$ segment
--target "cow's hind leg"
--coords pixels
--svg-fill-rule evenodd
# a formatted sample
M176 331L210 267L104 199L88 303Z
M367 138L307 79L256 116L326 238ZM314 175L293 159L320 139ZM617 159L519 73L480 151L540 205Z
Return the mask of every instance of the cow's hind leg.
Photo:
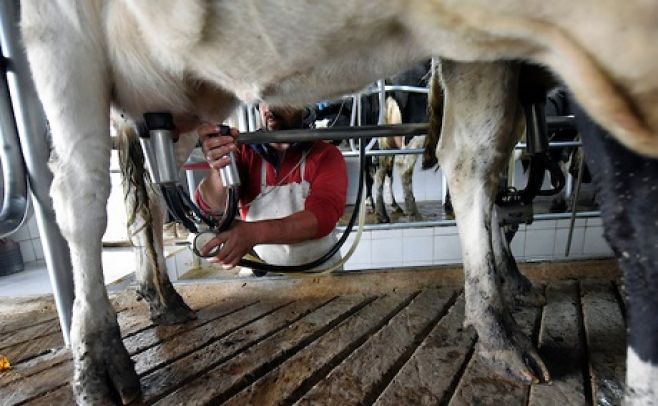
M133 126L127 123L119 129L119 157L123 180L124 195L128 219L129 234L135 250L137 269L138 295L148 302L152 319L155 323L167 325L179 323L195 318L194 313L186 304L173 287L168 277L163 250L163 215L160 205L160 199L152 187L146 171L143 153L136 133Z
M492 213L492 222L491 226L492 238L492 244L495 260L496 269L504 297L507 298L510 304L515 304L537 306L541 306L546 303L544 296L541 290L533 285L519 270L504 233L503 229L498 220L498 214L495 207Z
M69 10L67 15L62 15L58 2L22 2L22 33L36 86L50 124L54 148L53 167L54 177L51 193L58 223L70 249L74 277L75 293L70 337L74 368L73 385L77 404L107 404L118 394L122 402L127 403L139 397L140 389L134 366L122 342L116 315L106 292L101 264L101 239L107 224L106 204L110 189L109 169L111 146L109 131L109 105L111 88L102 52L94 35L98 27L75 14L92 15L93 11L83 9L91 6L85 3Z
M390 223L390 219L387 212L384 200L383 190L387 172L388 172L388 166L392 165L391 157L383 156L379 158L379 162L374 176L375 202L375 207L376 221L379 223Z
M386 175L389 179L389 191L391 199L391 207L394 213L398 214L402 214L404 211L397 202L395 196L393 182L394 177L393 176L393 171L395 164L395 157L391 157L391 161L388 166Z
M405 155L403 156L398 156L395 162L399 172L403 188L405 204L405 214L411 219L415 221L422 221L423 218L418 209L413 191L413 175L418 155ZM420 136L415 136L406 147L412 149L421 148L424 142L424 137Z
M582 137L585 156L599 194L598 198L601 208L606 238L614 250L624 274L625 291L627 295L628 339L626 390L625 404L634 406L645 405L658 405L658 171L658 159L649 159L629 151L587 118L579 106L575 112Z
M516 140L514 130L520 115L517 99L517 69L508 63L466 64L444 61L440 68L446 97L441 138L439 142L438 158L448 180L460 234L463 256L466 307L465 324L474 326L479 336L478 351L484 363L494 368L496 372L505 378L526 383L549 379L548 372L530 340L519 329L503 299L496 271L494 251L492 247L491 216L500 172L504 166Z

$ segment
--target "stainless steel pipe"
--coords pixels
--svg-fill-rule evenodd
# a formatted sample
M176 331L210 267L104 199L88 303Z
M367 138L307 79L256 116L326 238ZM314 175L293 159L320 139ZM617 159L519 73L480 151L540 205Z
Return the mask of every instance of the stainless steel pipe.
M3 179L3 198L0 202L0 238L6 237L17 231L26 222L29 211L29 203L27 178L25 174L25 166L22 155L8 86L5 71L7 67L3 66L0 82L0 155L1 175ZM0 56L4 59L4 53Z
M44 251L44 255L52 286L62 332L67 346L69 345L69 337L71 314L74 297L72 270L68 246L56 224L52 201L49 192L53 177L47 165L50 154L50 142L47 121L33 84L29 67L21 41L18 23L19 15L19 1L1 1L0 6L0 45L9 61L7 80L14 109L16 124L31 190L31 194Z
M391 230L399 229L416 228L441 227L448 227L457 225L455 220L437 220L435 221L428 221L408 222L396 223L374 224L366 224L363 230L366 231ZM533 220L537 221L542 220L551 220L570 219L572 213L545 213L543 214L537 214L533 216ZM600 211L577 212L575 218L591 218L600 217ZM345 227L343 225L336 228L340 232L344 231Z

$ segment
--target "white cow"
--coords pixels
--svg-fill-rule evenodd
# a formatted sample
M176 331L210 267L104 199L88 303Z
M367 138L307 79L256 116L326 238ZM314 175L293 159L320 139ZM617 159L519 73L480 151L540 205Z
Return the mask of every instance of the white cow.
M138 121L144 112L171 111L181 132L190 131L199 121L222 121L238 102L264 100L271 104L299 104L353 92L376 79L393 75L432 55L446 59L440 67L446 98L442 136L437 154L449 183L461 235L466 285L466 323L474 326L479 335L479 352L502 374L526 382L549 377L529 339L519 332L500 291L536 301L527 281L520 276L498 230L493 204L498 172L515 142L513 131L520 113L516 96L517 68L510 60L524 60L548 66L564 80L590 115L626 146L645 155L658 156L658 5L653 0L554 0L362 0L313 2L304 0L22 0L22 32L36 85L51 126L57 161L52 192L59 225L71 249L76 295L71 333L76 400L80 403L97 403L108 399L112 385L126 403L139 396L139 381L121 341L115 315L104 288L101 267L101 238L106 225L105 205L109 192L109 114L111 105ZM144 267L139 271L154 276L141 278L162 316L172 321L185 318L188 312L168 283L159 247L157 269ZM630 371L644 379L629 380L629 403L648 404L658 397L658 371L655 346L650 354L632 352Z

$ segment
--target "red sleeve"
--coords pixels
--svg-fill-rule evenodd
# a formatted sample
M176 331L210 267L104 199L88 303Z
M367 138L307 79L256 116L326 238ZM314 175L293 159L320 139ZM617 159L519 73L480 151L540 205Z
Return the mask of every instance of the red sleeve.
M207 215L212 211L212 209L203 199L200 192L198 186L194 194L194 200L202 212Z
M348 184L346 166L343 156L337 148L329 144L323 144L327 146L319 153L315 174L310 183L310 191L305 203L305 210L309 211L315 215L318 221L318 231L315 238L321 238L333 231L337 223L344 211Z

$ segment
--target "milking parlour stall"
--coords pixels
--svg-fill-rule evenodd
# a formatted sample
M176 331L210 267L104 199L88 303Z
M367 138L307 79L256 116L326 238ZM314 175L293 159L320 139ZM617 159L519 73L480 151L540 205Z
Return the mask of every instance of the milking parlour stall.
M356 1L352 2L165 0L7 1L0 3L0 178L0 405L141 404L178 405L658 405L658 110L654 102L658 93L658 6L632 0L623 11L590 0L574 5L527 2ZM333 166L314 159L313 154L333 155Z

